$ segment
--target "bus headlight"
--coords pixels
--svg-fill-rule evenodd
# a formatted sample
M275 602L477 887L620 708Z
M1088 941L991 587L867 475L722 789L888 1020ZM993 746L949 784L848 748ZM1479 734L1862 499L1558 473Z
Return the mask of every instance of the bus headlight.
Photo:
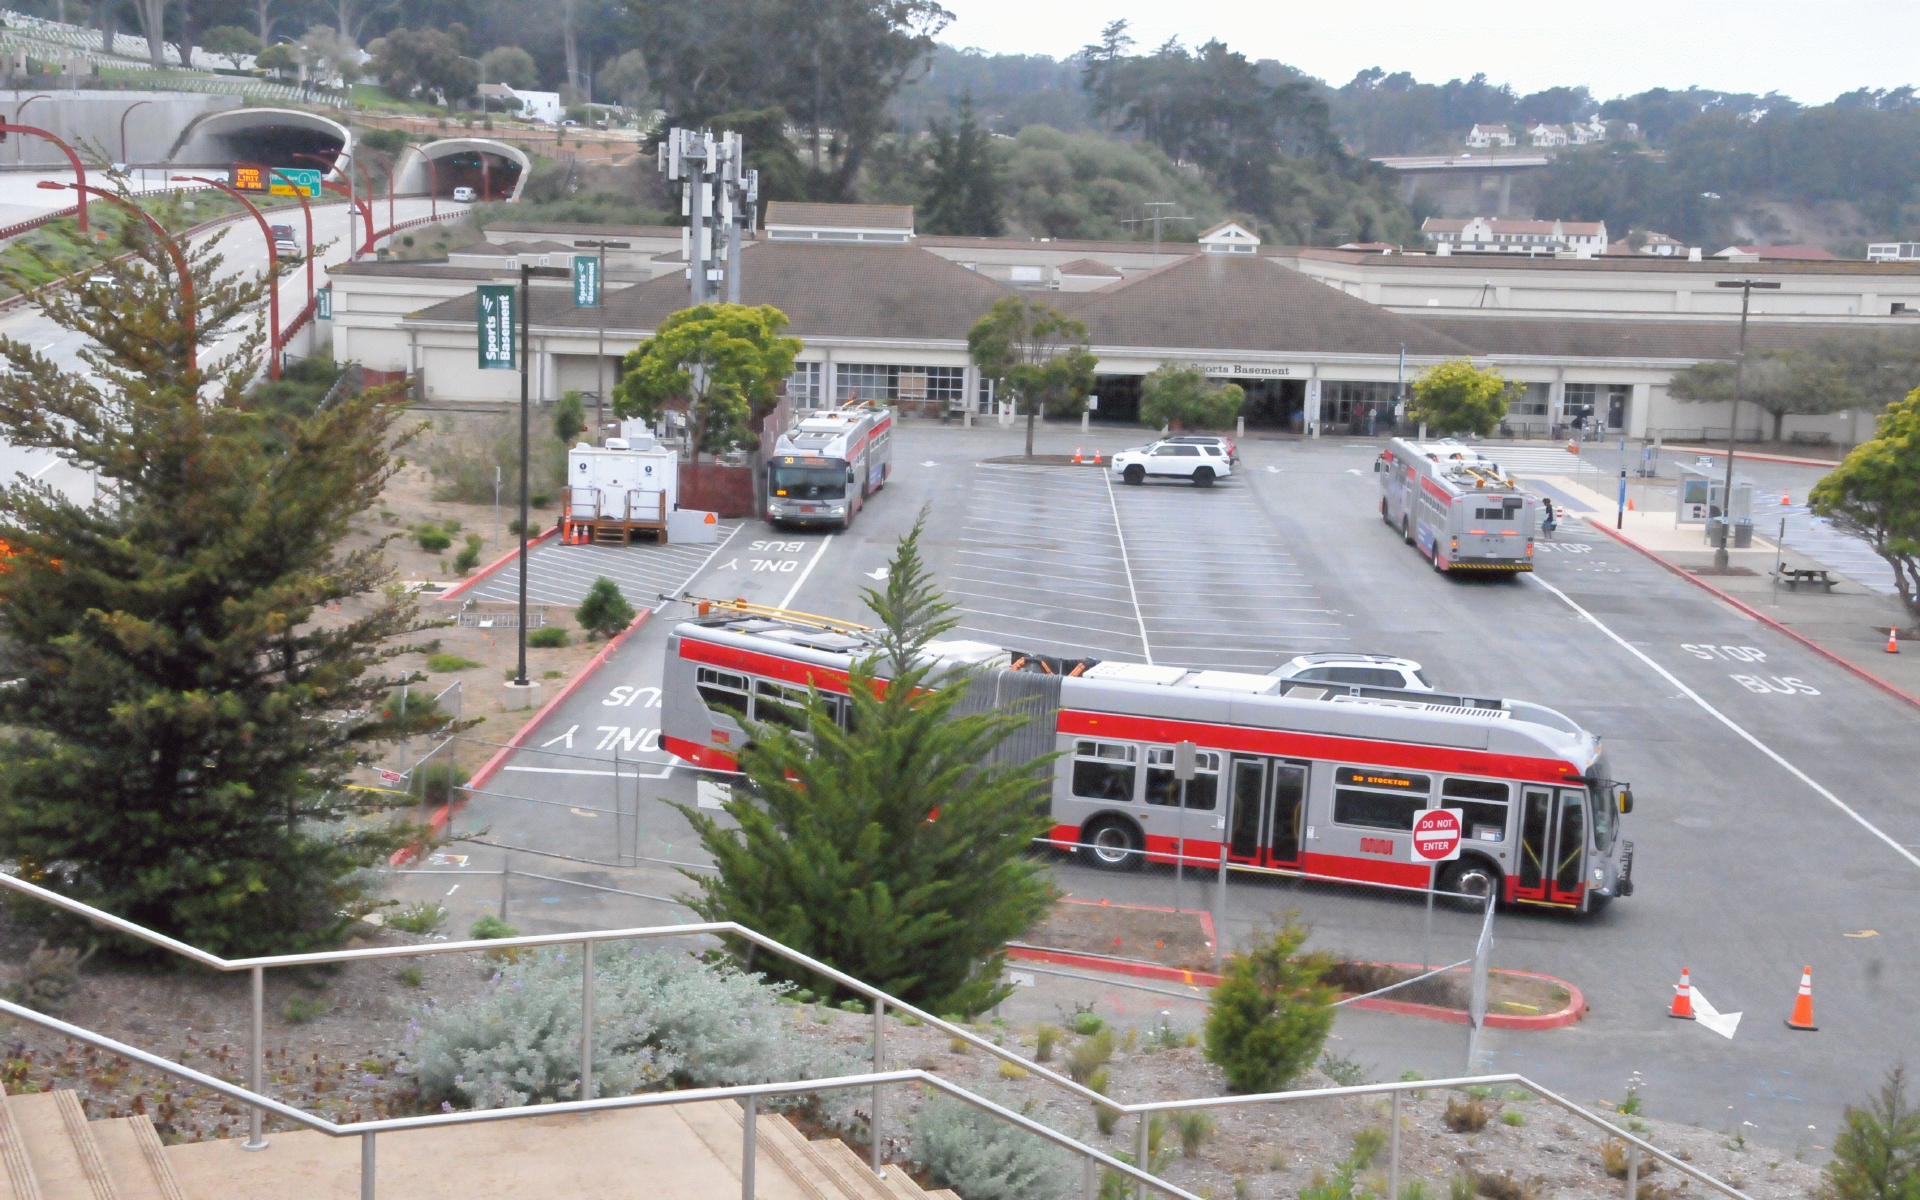
M1592 869L1592 883L1595 888L1599 888L1604 884L1605 878L1605 873L1604 868L1597 866Z

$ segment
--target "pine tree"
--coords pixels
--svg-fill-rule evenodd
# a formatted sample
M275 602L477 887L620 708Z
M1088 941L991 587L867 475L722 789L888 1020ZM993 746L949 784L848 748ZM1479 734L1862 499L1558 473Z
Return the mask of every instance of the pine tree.
M935 120L928 124L933 142L929 153L930 169L918 220L926 232L946 235L996 237L1003 233L1001 189L998 169L987 134L976 124L970 95L961 99L955 124Z
M64 370L23 342L0 340L0 438L51 453L98 477L98 502L78 503L45 484L20 480L0 493L0 538L13 553L0 574L0 670L17 682L0 693L0 846L60 891L220 954L305 950L339 936L353 892L343 880L393 846L399 833L374 820L380 795L341 786L369 743L426 727L430 711L404 721L383 714L383 697L404 680L373 674L416 622L410 601L376 594L388 575L377 548L342 553L340 542L396 469L397 411L370 394L350 394L326 404L248 385L258 370L266 281L224 271L215 238L186 253L195 296L189 313L169 250L131 221L122 235L132 258L95 269L108 283L43 291L37 298L51 321L88 337L87 374ZM251 327L224 356L204 358L250 314ZM349 615L322 610L372 595Z
M883 627L881 651L850 672L851 721L844 729L819 693L796 719L800 732L773 725L757 727L740 763L748 783L725 808L739 828L727 828L698 810L684 809L718 867L712 876L692 876L701 892L690 904L708 920L734 920L910 1002L937 1013L977 1013L1001 999L1004 944L1030 928L1050 906L1051 890L1027 847L1047 826L1040 804L1049 780L1050 756L1017 765L989 763L993 750L1030 717L1023 713L956 714L967 676L927 664L926 645L955 624L917 554L923 516L896 551L885 592L865 594ZM831 996L836 988L780 960L735 948L751 965Z

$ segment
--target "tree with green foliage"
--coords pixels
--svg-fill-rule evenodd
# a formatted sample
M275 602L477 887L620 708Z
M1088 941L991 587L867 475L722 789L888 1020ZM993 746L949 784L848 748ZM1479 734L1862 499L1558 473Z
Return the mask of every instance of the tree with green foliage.
M916 224L930 233L960 236L997 237L1003 233L998 169L988 135L975 120L971 96L962 98L953 122L930 121L929 169L921 204L916 210Z
M537 68L532 56L520 46L496 46L479 58L480 82L502 84L517 90L531 90L537 88L539 80Z
M556 439L565 446L571 447L573 441L586 427L586 421L583 396L578 390L569 390L556 402L552 415L553 432Z
M1088 334L1085 323L1067 317L1043 302L1012 296L1001 299L969 331L968 342L971 359L1003 396L1010 397L1027 418L1025 455L1032 458L1036 416L1045 409L1057 416L1076 416L1092 387L1097 360L1087 348Z
M706 920L734 920L918 1006L939 1013L978 1013L1003 998L1004 944L1028 930L1049 908L1053 896L1040 864L1026 856L1030 841L1044 832L1051 755L1024 762L995 761L1001 743L1030 719L1051 720L1051 713L959 712L972 672L929 662L928 644L957 624L918 555L925 513L895 551L884 593L868 590L865 598L881 624L880 647L850 670L847 722L819 691L772 721L756 725L740 759L746 783L724 807L736 829L695 808L682 808L715 863L714 873L688 874L699 890L689 902ZM832 996L836 985L737 944L748 965Z
M1830 413L1849 407L1853 401L1838 365L1813 352L1780 348L1749 355L1745 363L1710 361L1696 363L1673 376L1668 393L1681 401L1730 403L1737 394L1742 403L1749 404L1773 416L1772 440L1783 441L1783 424L1788 415Z
M1449 359L1426 369L1411 384L1412 399L1408 414L1410 420L1423 423L1439 434L1469 433L1482 436L1490 434L1505 417L1513 388L1495 368L1476 368L1469 359Z
M290 43L281 42L265 48L256 56L255 64L258 69L264 70L282 78L299 70L300 60L294 47Z
M220 25L207 30L201 40L201 46L210 53L236 59L243 56L259 54L263 48L261 40L245 28L233 25Z
M1822 1200L1920 1200L1920 1110L1913 1107L1906 1096L1904 1067L1896 1066L1890 1071L1878 1097L1861 1106L1847 1106L1843 1114L1843 1130L1834 1141L1833 1156L1824 1169Z
M635 610L622 594L616 582L609 578L599 577L576 609L575 620L591 636L611 637L628 627L635 619Z
M652 423L668 410L685 411L695 462L700 453L720 454L737 446L754 447L759 422L776 404L778 385L789 375L802 342L781 334L788 322L785 314L774 307L708 303L677 311L623 360L623 376L614 389L613 411L621 419L638 417Z
M1231 426L1240 412L1244 399L1244 390L1236 384L1211 381L1196 365L1164 364L1146 376L1142 385L1140 420L1149 427L1166 429L1176 432L1189 429L1222 429Z
M410 436L396 427L401 411L379 393L343 393L321 408L317 384L301 396L249 391L264 345L264 280L224 269L215 238L183 251L194 282L190 324L170 252L131 222L120 231L127 258L97 265L105 287L47 287L34 296L48 320L85 338L84 371L67 371L23 341L0 340L0 437L98 474L101 501L84 503L23 477L0 492L0 538L13 553L0 572L0 669L12 683L0 697L0 841L27 874L59 891L221 955L299 951L333 943L352 925L353 873L382 860L408 832L377 820L383 797L343 786L374 744L428 729L429 716L386 717L382 701L396 686L425 677L379 675L418 624L410 598L382 590L390 574L377 547L343 552L351 521L377 500ZM246 319L253 323L223 355L212 353ZM99 938L98 928L60 926L80 938ZM347 611L322 623L319 612L338 603Z
M1897 590L1911 617L1920 618L1920 392L1919 388L1887 410L1879 420L1875 437L1855 448L1836 469L1821 479L1809 493L1809 508L1841 530L1864 541L1892 567Z
M1332 957L1323 953L1297 955L1310 932L1290 914L1282 928L1244 954L1233 955L1226 962L1221 983L1213 989L1205 1030L1205 1057L1223 1070L1232 1089L1242 1093L1271 1092L1285 1087L1316 1060L1333 1023L1335 991L1321 982L1321 977L1333 964Z
M412 30L402 27L391 31L372 45L374 70L388 92L404 100L425 92L426 98L449 106L474 94L479 80L477 65L461 53L460 45L451 34L437 29Z
M308 86L332 86L336 80L342 87L350 87L365 75L365 62L359 47L349 38L343 36L329 25L314 25L303 34L296 47L296 53L305 69Z

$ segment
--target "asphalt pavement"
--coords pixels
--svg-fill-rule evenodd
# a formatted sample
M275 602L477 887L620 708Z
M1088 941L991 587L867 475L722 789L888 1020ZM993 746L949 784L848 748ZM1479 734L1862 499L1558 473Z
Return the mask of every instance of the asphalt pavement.
M1496 919L1495 965L1570 979L1592 1006L1582 1022L1551 1033L1485 1032L1482 1066L1513 1067L1584 1100L1617 1098L1638 1069L1652 1114L1719 1128L1733 1112L1778 1146L1835 1128L1842 1105L1862 1099L1886 1067L1920 1044L1910 1011L1919 979L1920 806L1909 786L1919 759L1912 709L1608 538L1570 522L1539 550L1535 575L1506 581L1442 577L1379 520L1373 442L1242 439L1238 473L1214 488L1112 486L1103 471L983 463L1018 450L1019 431L905 423L895 439L895 476L845 534L777 532L748 520L686 577L690 591L858 618L899 537L927 506L926 554L972 635L1123 659L1264 669L1304 650L1340 647L1415 657L1438 686L1547 703L1600 733L1638 801L1622 832L1636 844L1636 894L1586 918L1512 910ZM540 900L513 913L523 929L603 927L610 915L665 922L690 918L673 904L702 858L675 803L700 804L697 779L656 749L661 656L678 607L668 604L539 727L459 820L488 844L467 846L470 871L497 869L502 846L521 846L513 868L621 887L636 898L542 882ZM1315 944L1406 962L1424 953L1422 905L1335 888L1234 879L1227 890L1227 944L1295 909L1314 925ZM1338 1050L1368 1064L1374 1078L1457 1068L1465 1047L1458 1027L1355 1012L1341 1017ZM1052 868L1063 891L1116 902L1213 907L1212 880L1100 873L1062 862ZM1745 1014L1732 1039L1664 1015L1682 966L1720 1011ZM1185 1002L1088 982L1051 980L1009 1004L1040 1011L1069 993L1108 996L1140 1015ZM1813 965L1818 1034L1785 1029L1803 965ZM1470 940L1471 917L1441 911L1430 950L1436 957ZM486 875L456 897L458 922L492 909ZM1040 450L1072 450L1078 431L1044 430Z

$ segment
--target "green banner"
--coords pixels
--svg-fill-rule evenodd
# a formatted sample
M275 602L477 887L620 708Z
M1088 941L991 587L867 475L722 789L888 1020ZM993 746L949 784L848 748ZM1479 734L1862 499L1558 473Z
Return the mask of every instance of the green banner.
M575 255L573 259L574 302L577 307L597 307L600 301L601 283L599 262L596 256L586 255Z
M491 285L478 287L478 364L480 369L516 370L519 366L516 339L517 300L514 285Z
M330 285L319 289L316 293L317 303L316 320L332 320L332 313L333 299Z

